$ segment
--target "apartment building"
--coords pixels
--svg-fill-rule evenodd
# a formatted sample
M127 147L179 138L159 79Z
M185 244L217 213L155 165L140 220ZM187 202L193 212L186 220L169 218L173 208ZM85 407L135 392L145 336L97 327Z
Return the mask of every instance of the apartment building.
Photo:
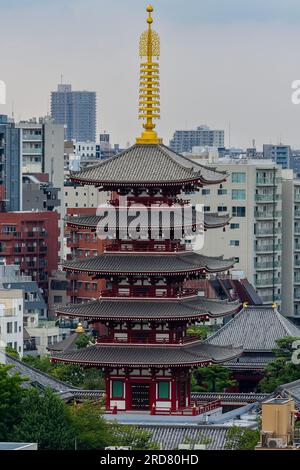
M282 295L282 175L283 170L271 161L248 159L224 159L218 160L217 169L228 173L227 182L215 187L205 188L194 198L193 202L203 203L205 212L224 214L229 213L232 217L230 223L221 235L216 231L209 231L209 235L205 239L204 252L209 256L219 256L223 255L227 258L236 258L235 271L241 271L255 287L264 304L272 304L275 300L280 306Z
M23 354L23 308L24 310L23 290L19 289L1 289L0 290L0 347L4 348L9 347L13 348L22 358Z

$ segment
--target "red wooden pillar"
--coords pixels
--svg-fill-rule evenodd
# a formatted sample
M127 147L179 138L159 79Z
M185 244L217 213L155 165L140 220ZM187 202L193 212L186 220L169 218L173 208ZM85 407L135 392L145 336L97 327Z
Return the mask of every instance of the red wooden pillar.
M187 387L187 393L188 403L188 407L192 406L191 405L191 372L189 371L187 371L185 381L186 379Z
M106 393L105 403L106 411L109 411L110 409L110 376L108 372L106 372L105 375L105 395Z
M126 411L130 410L132 405L131 400L131 384L130 377L129 373L126 373L125 378L125 407Z
M177 410L176 400L177 396L177 380L176 373L173 372L172 375L170 387L171 387L171 411L173 411L173 412Z
M150 411L152 408L153 404L154 404L156 408L156 383L157 385L156 375L155 371L152 371L151 374L151 380L149 388L149 399Z

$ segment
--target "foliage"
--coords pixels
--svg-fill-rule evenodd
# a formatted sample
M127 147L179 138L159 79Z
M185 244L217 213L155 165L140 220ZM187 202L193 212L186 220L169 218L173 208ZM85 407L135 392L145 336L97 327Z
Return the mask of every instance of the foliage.
M39 450L65 450L74 448L74 433L69 421L69 417L67 412L67 408L63 401L50 389L46 389L42 396L37 389L30 388L27 392L25 397L22 402L21 420L14 427L13 437L15 441L26 442L37 442Z
M68 410L70 422L74 433L76 437L76 448L79 450L98 450L110 445L115 445L114 435L111 434L109 426L101 415L101 403L84 402L83 404L78 404L74 403Z
M86 347L90 342L94 342L94 339L92 335L90 334L83 333L79 335L75 342L76 345L78 349L82 349Z
M187 329L187 334L191 336L196 336L200 339L203 340L207 339L208 336L210 331L210 327L206 325L193 325Z
M7 354L18 359L20 358L20 357L17 351L13 348L9 346L6 346L5 351Z
M159 444L151 442L152 437L152 433L148 431L139 428L135 426L125 425L119 425L113 424L111 430L115 440L118 446L126 446L130 447L134 450L159 450L160 448Z
M232 426L228 431L226 437L225 450L254 450L256 446L259 442L260 437L260 433L259 429L255 429L255 430L247 428L243 428L236 426Z
M205 391L210 392L223 392L225 389L236 385L236 381L232 379L232 374L230 370L222 366L218 365L211 365L206 367L196 369L193 374L192 379L192 391L201 392Z
M103 389L104 385L101 372L97 369L86 369L78 365L65 364L61 363L51 363L48 356L43 357L27 356L22 360L29 365L50 375L59 380L84 389Z
M20 421L21 407L21 402L23 395L24 397L25 390L22 386L25 379L21 377L19 373L11 375L7 372L13 367L0 364L0 437L0 441L6 441L10 440L12 431L15 424Z
M259 386L260 391L267 393L273 392L279 385L300 379L300 365L293 364L291 360L294 351L292 347L293 342L300 338L290 337L285 337L276 341L278 348L274 349L275 359L266 366L264 378L260 381Z

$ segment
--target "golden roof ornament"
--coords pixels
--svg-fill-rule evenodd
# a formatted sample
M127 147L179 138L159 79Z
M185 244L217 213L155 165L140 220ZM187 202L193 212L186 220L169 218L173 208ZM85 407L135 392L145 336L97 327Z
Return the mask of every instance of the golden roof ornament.
M162 143L162 139L158 137L154 129L156 126L153 121L160 119L159 66L158 60L160 53L160 38L158 33L152 29L153 20L152 15L153 9L152 5L148 5L146 10L148 13L147 24L148 22L148 29L142 33L140 37L139 52L141 60L140 69L139 107L139 119L145 120L143 126L144 130L139 138L135 139L137 144L158 144Z
M272 305L272 307L274 310L278 308L278 304L274 301Z
M81 323L78 323L77 328L76 327L75 332L80 334L85 332L85 330Z

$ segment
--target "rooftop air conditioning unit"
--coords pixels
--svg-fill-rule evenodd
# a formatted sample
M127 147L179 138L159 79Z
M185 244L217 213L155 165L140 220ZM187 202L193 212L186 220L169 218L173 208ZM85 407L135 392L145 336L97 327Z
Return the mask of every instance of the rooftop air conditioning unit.
M270 448L283 448L287 446L286 441L282 438L271 438L267 439L267 447Z

